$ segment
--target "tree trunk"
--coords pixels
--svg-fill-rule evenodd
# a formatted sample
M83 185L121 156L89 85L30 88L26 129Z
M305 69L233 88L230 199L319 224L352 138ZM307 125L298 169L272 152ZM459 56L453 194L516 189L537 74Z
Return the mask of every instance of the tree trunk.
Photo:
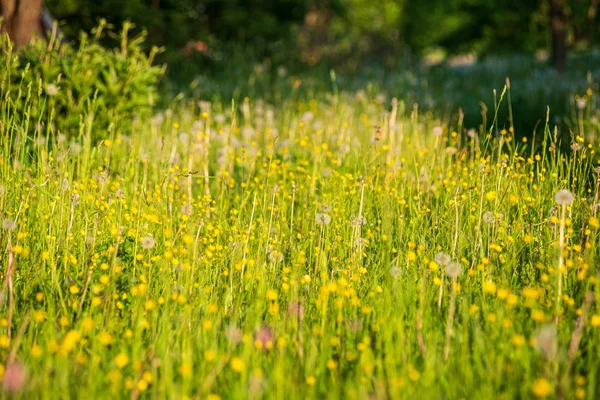
M0 14L3 18L3 22L1 30L2 33L7 33L17 48L27 45L35 35L42 36L41 21L42 11L43 5L41 0L0 0Z
M567 51L566 42L567 34L566 25L565 0L550 0L550 13L551 33L552 47L551 62L555 69L560 73L564 72L566 68L566 59Z

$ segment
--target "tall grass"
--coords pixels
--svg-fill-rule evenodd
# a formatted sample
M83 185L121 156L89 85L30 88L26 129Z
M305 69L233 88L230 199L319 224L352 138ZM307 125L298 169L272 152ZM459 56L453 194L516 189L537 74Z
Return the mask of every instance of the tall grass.
M307 102L290 95L271 103L245 97L240 103L171 101L170 108L147 120L131 121L131 136L111 129L99 143L93 143L94 118L82 118L78 136L64 136L54 130L28 129L54 117L47 91L34 89L21 100L24 111L35 100L37 120L24 113L15 124L11 102L0 104L0 192L2 264L0 351L5 392L33 398L218 398L531 398L597 398L599 394L600 311L593 298L598 295L598 185L593 92L574 111L583 128L560 138L574 149L563 154L550 117L534 137L515 140L512 130L489 122L469 131L460 118L440 120L394 98L368 93L316 92ZM498 107L506 107L507 97L498 94Z

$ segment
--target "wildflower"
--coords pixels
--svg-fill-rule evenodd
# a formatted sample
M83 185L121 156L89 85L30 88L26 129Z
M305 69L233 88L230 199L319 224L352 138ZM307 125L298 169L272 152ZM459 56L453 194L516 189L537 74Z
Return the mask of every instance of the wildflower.
M181 208L181 213L187 216L191 216L193 213L193 206L190 204L184 204Z
M532 391L535 396L539 398L544 398L548 396L552 391L552 387L551 383L547 380L543 378L539 378L533 383L532 387Z
M351 219L351 225L355 227L357 227L362 225L366 225L367 221L366 217L362 216L358 216L358 217Z
M459 277L462 273L462 265L458 262L450 262L450 263L446 265L446 273L449 277L454 278L455 278Z
M560 205L563 206L570 205L573 201L575 196L574 195L571 191L564 189L560 189L562 190L557 191L554 197L556 202Z
M141 244L143 248L148 250L153 248L155 245L155 239L150 236L148 236L143 238Z
M329 225L331 222L331 218L328 214L324 213L320 213L315 216L315 222L319 225Z
M13 361L8 363L6 367L4 372L3 383L3 388L5 392L13 393L18 392L25 386L27 379L27 372L23 364L17 361Z
M535 337L535 346L538 351L544 355L547 359L551 359L555 356L557 349L557 335L556 328L552 325L545 325L538 331Z
M230 363L231 369L235 372L239 373L243 371L245 368L245 363L242 359L238 357L233 357Z
M273 346L274 336L273 332L268 326L264 325L254 334L254 343L257 348L265 349L269 349Z
M522 347L525 343L525 337L517 334L518 335L514 335L511 339L511 343L516 347Z
M438 265L445 266L449 264L452 260L452 258L446 253L442 251L441 251L437 253L435 257L435 261Z
M490 191L485 194L485 196L486 200L491 201L495 200L497 197L497 192L495 191Z
M55 96L58 93L59 89L57 85L53 84L50 84L46 86L45 90L47 95L53 97L51 96Z
M120 353L115 357L114 362L117 367L122 369L123 368L129 363L129 359L128 355L124 353Z
M577 108L580 110L586 109L585 108L587 104L586 100L583 98L578 98L576 102Z
M2 222L2 226L4 230L11 231L15 229L17 225L16 226L16 222L12 219L8 218L5 218Z
M440 126L435 126L433 129L433 135L438 137L442 135L443 133L443 128Z
M288 313L292 316L297 317L301 320L303 319L304 315L304 307L302 304L295 302L290 302L288 306Z
M488 211L482 215L482 221L488 224L494 224L496 221L496 219L493 212Z
M278 263L283 261L283 255L281 251L277 250L274 250L269 253L269 257L270 261L274 263Z
M580 143L577 143L575 142L571 144L571 149L576 152L577 151L581 150L583 147L584 146Z
M402 268L396 265L393 265L388 271L390 275L394 278L398 278L402 273Z
M238 344L242 341L242 337L243 335L240 329L234 325L230 325L226 330L226 336L232 344Z

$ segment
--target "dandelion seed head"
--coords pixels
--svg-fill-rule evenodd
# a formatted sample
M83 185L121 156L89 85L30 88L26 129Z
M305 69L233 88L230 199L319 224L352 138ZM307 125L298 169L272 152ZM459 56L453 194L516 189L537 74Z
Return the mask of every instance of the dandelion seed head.
M402 274L402 268L396 265L394 265L390 267L388 271L391 277L393 278L397 278L401 276Z
M548 359L553 358L557 351L557 333L556 328L551 323L540 328L537 332L535 336L535 348L541 353Z
M451 256L446 253L442 251L439 251L435 256L435 261L438 265L445 266L449 264L452 260Z
M272 250L269 254L269 258L271 262L276 263L278 263L283 261L283 255L281 251L277 250Z
M155 245L156 243L154 238L150 236L147 236L143 238L141 244L142 248L147 249L147 250L151 249L156 246Z
M319 225L329 225L331 222L331 218L329 214L325 213L320 213L315 215L315 222Z
M496 218L493 212L489 211L482 215L482 221L487 224L493 224L496 222Z
M5 218L2 222L2 226L4 230L11 231L15 229L17 225L15 221L13 219L9 218Z
M192 216L193 214L193 206L190 204L183 204L181 208L181 213L187 216Z
M47 95L53 97L51 96L55 96L58 93L59 89L57 85L53 84L50 84L46 86L45 90Z
M453 261L446 265L445 268L447 276L452 277L450 278L455 278L459 277L462 273L463 268L461 264L459 262Z
M575 197L573 193L570 191L566 189L562 189L558 191L557 191L554 197L556 202L560 205L563 206L569 205L573 202Z

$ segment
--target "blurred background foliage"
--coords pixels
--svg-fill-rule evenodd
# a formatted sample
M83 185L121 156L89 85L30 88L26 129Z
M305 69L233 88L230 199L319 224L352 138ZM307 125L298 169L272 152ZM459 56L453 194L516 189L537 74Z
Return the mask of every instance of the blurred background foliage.
M61 29L68 40L75 42L81 31L90 32L104 17L118 32L125 21L132 21L138 31L147 30L146 50L158 45L164 49L157 57L157 63L168 63L167 78L162 81L163 91L176 94L183 90L197 99L240 99L246 96L260 97L268 101L289 97L291 92L301 101L322 90L331 90L334 84L342 90L363 90L367 93L395 95L408 103L417 102L422 110L434 112L442 118L457 114L459 108L467 124L474 126L492 118L494 100L492 89L500 93L508 75L513 83L513 103L520 111L514 122L522 133L528 134L545 119L548 105L554 115L569 116L576 93L583 94L592 89L599 73L600 57L595 50L599 43L597 10L600 0L536 0L516 1L494 0L172 0L45 0L45 5L60 23ZM554 43L553 26L562 29L562 40L568 56L565 70L560 75L551 66ZM336 70L337 80L333 83L330 77L330 69ZM499 119L506 121L506 110L500 110ZM105 37L107 46L114 45L110 37Z
M148 48L155 46L167 47L162 59L174 63L190 59L210 65L218 65L226 59L232 47L245 50L258 58L268 57L276 64L322 64L356 70L364 63L380 62L387 67L395 67L400 52L422 56L435 55L445 57L461 54L469 54L481 57L504 52L534 54L548 52L551 46L550 6L554 4L564 13L567 33L567 44L570 49L583 50L598 44L598 0L537 0L517 1L495 0L434 0L418 1L396 0L128 0L46 0L45 4L60 22L67 37L76 38L80 30L90 31L102 17L118 27L126 20L132 21L138 28L149 30Z

